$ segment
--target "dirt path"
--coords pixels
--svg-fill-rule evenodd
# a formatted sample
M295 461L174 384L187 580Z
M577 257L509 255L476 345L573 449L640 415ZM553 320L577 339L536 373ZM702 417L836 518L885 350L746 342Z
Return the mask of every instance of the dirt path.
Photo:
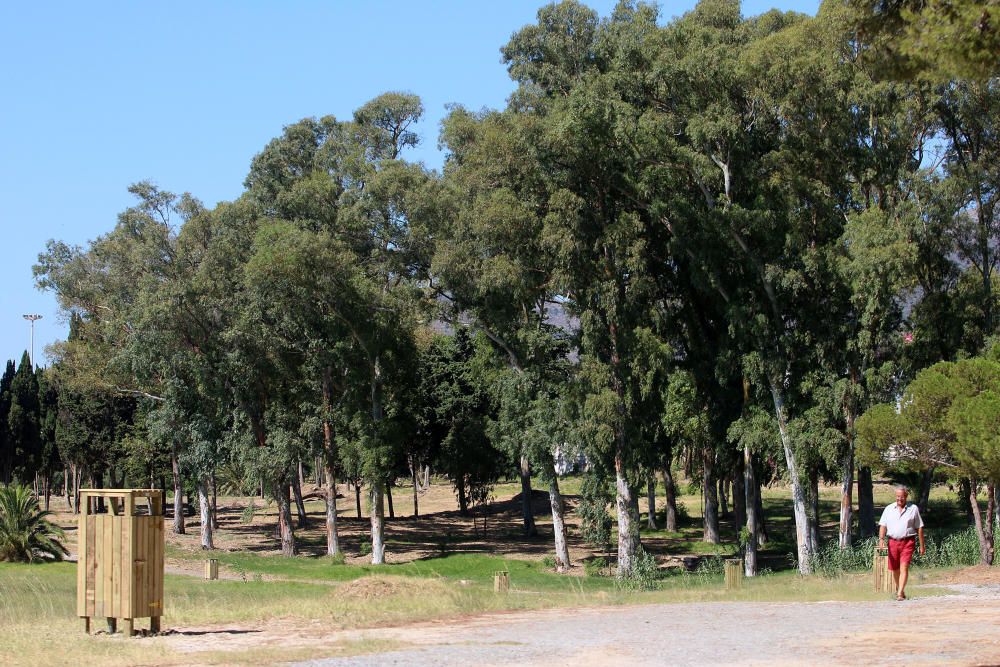
M907 602L733 603L664 604L629 607L572 609L486 615L469 619L357 631L327 632L319 624L271 625L250 633L229 633L217 628L164 639L175 649L196 654L208 635L215 651L287 650L299 660L313 654L318 658L294 664L311 667L400 664L409 667L448 665L573 665L577 667L618 664L639 665L765 665L862 664L975 665L1000 664L1000 585L958 585L949 585L949 595L913 599ZM380 646L390 650L353 657L319 657L333 653L324 649L335 643Z

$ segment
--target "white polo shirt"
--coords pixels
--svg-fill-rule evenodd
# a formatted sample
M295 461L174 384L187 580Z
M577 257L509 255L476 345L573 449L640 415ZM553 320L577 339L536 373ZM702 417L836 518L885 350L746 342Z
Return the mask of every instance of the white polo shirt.
M918 529L924 526L917 504L909 503L901 511L895 502L884 509L879 522L879 526L886 526L887 537L898 540L917 535Z

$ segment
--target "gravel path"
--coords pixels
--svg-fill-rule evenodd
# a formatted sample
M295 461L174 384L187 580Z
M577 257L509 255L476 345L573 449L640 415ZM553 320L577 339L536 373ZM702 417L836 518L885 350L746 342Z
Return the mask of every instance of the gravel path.
M435 666L444 665L612 665L749 665L864 664L971 665L1000 664L1000 586L949 585L952 595L925 597L904 602L734 603L672 604L592 609L554 610L485 616L454 623L435 623L364 631L353 636L400 642L408 648L350 658L333 658L297 663L303 667L377 665Z

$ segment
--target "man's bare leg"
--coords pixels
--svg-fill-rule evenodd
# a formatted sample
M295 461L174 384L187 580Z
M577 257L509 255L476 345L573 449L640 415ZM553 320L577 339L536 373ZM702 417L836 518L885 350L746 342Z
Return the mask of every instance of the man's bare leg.
M908 577L909 563L901 562L899 571L896 575L897 585L897 596L900 598L905 598L905 588Z
M890 570L894 583L894 589L898 596L900 576L900 572L897 568L896 570Z

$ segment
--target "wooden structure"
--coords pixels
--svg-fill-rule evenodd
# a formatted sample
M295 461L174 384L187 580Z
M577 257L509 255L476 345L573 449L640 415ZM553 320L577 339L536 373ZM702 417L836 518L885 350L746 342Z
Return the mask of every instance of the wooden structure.
M726 559L724 563L725 581L726 589L731 590L742 588L744 577L744 563L742 559Z
M507 571L496 571L494 575L494 591L497 593L505 593L509 592L510 585L509 572Z
M895 583L892 574L888 567L888 549L876 547L873 556L873 576L874 588L875 592L891 593L895 592Z
M118 619L124 619L126 635L133 636L135 618L150 618L150 632L158 632L163 608L164 540L163 491L152 489L85 489L80 491L81 511L79 521L77 615L85 619L85 629L89 634L91 618L107 618L109 632L115 632Z
M218 580L218 559L211 558L206 560L205 565L205 580Z

